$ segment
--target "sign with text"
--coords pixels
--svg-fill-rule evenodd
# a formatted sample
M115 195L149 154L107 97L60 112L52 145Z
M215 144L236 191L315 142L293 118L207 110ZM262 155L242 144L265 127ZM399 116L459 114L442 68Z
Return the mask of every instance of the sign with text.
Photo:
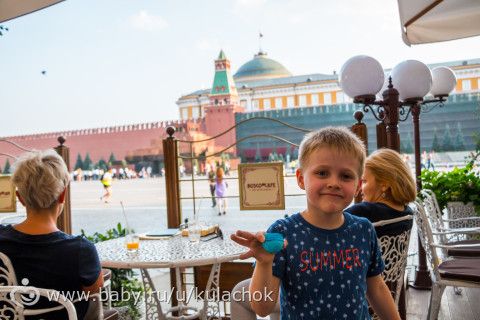
M16 199L15 188L12 182L10 175L0 176L0 212L16 212Z
M285 209L284 185L283 176L283 163L278 163L239 164L238 169L240 197L240 210L272 210Z

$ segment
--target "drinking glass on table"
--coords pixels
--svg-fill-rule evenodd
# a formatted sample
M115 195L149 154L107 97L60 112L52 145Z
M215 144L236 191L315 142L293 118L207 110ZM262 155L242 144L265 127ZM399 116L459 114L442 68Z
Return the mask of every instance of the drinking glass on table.
M193 221L188 223L188 237L189 241L193 243L197 243L200 241L201 235L202 225L195 219L193 219Z
M125 244L128 252L129 252L133 253L138 251L139 247L139 237L137 234L133 233L127 233L125 237Z

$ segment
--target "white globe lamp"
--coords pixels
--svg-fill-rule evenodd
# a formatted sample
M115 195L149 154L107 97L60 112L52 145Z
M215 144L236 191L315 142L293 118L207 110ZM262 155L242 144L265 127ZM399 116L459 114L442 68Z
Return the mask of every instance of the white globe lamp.
M457 82L456 77L454 73L450 68L441 66L443 67L437 67L432 70L432 77L433 83L430 92L434 97L448 96L452 92L455 87Z
M393 86L398 90L400 100L408 100L413 99L418 100L422 100L425 95L429 92L432 86L432 75L430 69L422 62L415 60L407 60L400 63L393 68L391 74Z
M360 56L355 56L346 61L342 67L339 75L340 85L345 94L352 98L363 96L375 96L380 90L384 82L384 72L380 63L372 57L364 55L358 55Z

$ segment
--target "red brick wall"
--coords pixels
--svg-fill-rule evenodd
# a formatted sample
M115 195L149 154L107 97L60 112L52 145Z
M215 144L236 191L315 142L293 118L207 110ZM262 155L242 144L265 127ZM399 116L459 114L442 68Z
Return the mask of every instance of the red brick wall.
M57 138L62 135L66 140L65 145L70 148L70 169L74 166L79 153L83 160L88 152L93 162L96 163L102 158L107 162L112 151L118 161L124 158L128 152L138 149L150 147L153 139L160 139L166 136L166 127L172 125L177 127L186 124L183 122L156 122L150 123L103 128L78 130L74 131L60 132L22 136L3 137L28 149L43 149L52 148L58 145ZM8 143L0 141L0 152L10 154L16 156L24 152ZM3 170L7 157L0 155L0 165ZM15 159L9 159L11 165Z

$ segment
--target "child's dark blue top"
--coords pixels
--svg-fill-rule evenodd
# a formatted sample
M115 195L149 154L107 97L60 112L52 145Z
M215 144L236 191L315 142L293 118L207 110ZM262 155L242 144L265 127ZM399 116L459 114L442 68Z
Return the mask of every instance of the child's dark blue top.
M288 246L275 255L273 266L273 275L281 280L280 302L281 308L281 319L370 319L366 297L367 286L366 278L381 274L384 269L381 253L373 225L366 219L344 212L345 222L341 227L333 230L327 230L316 227L307 222L299 213L284 219L277 220L267 231L282 233L288 242Z

